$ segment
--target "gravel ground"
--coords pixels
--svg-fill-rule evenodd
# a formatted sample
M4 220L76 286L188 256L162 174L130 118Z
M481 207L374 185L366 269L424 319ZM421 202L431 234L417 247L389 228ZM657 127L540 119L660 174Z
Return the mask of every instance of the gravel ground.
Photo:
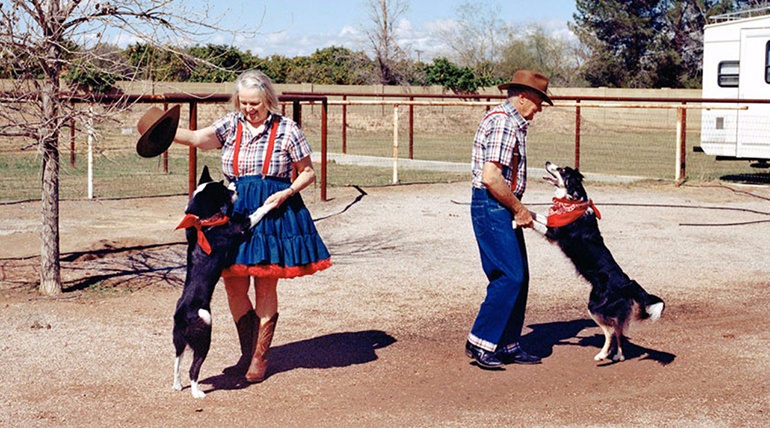
M281 318L276 331L268 380L252 386L220 372L238 358L237 338L222 288L214 294L214 343L200 375L206 399L192 399L185 375L183 392L172 391L171 315L184 278L183 232L174 230L187 199L183 197L63 202L61 212L64 294L56 298L39 297L34 291L39 263L39 204L0 205L0 309L0 343L2 390L0 394L0 426L306 426L623 426L760 426L770 424L770 346L766 312L770 302L767 240L770 230L770 188L717 185L611 184L592 180L585 183L603 217L600 223L605 240L623 269L647 289L666 300L667 308L660 322L637 324L632 330L625 363L609 364L592 361L604 339L585 311L589 288L559 251L533 231L526 232L531 269L531 289L523 343L527 349L545 358L540 366L510 366L503 372L480 371L463 354L464 341L486 288L469 219L470 186L465 183L329 189L329 202L320 202L311 190L303 194L332 253L334 267L310 277L284 281L279 286ZM545 213L553 191L533 176L524 201L533 210Z

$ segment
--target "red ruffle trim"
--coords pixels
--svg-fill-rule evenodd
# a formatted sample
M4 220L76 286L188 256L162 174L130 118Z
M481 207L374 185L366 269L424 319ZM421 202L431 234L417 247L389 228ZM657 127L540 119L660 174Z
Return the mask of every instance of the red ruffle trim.
M289 279L309 275L322 270L326 269L332 265L330 258L309 264L297 266L265 265L251 265L251 266L239 264L230 266L223 271L222 278L253 276L263 278Z

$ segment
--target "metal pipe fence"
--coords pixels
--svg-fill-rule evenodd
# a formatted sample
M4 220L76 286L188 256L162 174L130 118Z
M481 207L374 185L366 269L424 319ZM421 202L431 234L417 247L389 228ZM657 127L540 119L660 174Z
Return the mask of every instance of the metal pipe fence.
M372 185L469 179L471 147L476 127L486 111L503 101L503 96L482 95L476 96L422 94L373 94L284 92L280 98L284 112L300 123L314 150L314 161L320 164L319 184L320 200L327 200L327 186L354 185ZM700 110L708 108L749 108L754 103L768 104L770 100L727 100L692 98L669 98L552 96L556 106L546 106L531 124L528 139L529 167L539 167L547 160L578 167L585 173L630 176L659 180L718 179L726 175L755 172L747 163L717 163L712 156L690 152L689 147L700 143ZM198 162L219 165L219 152L207 153L174 146L157 159L139 159L134 150L137 134L134 126L144 110L134 106L119 118L117 127L102 124L93 126L97 197L150 196L159 192L175 193L185 187L177 178L182 171L186 172L188 193L195 188ZM127 102L131 104L183 104L183 118L179 124L193 129L209 124L231 109L229 94L171 94L130 96L118 99L73 100L98 107L100 103ZM0 151L27 171L16 176L28 175L29 190L10 179L0 180L0 200L35 198L40 192L35 186L34 155L19 152L6 142L0 144ZM64 197L83 197L76 188L82 181L82 162L75 161L86 149L79 141L88 137L88 132L72 123L69 135L70 166L62 172ZM120 181L133 181L141 175L152 176L153 186L122 186ZM114 185L98 187L99 181L116 180ZM67 150L67 144L60 144L61 150Z

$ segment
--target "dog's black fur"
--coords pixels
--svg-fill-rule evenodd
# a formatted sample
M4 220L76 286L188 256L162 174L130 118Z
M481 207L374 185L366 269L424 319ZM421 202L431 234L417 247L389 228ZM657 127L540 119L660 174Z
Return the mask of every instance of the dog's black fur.
M602 350L593 358L598 361L606 359L609 355L614 337L617 350L616 354L612 357L612 361L623 361L622 341L631 320L648 319L657 320L663 312L664 304L662 299L645 291L637 282L629 278L617 263L604 242L599 230L595 212L590 208L575 221L563 227L549 227L546 234L547 239L558 244L565 254L573 263L576 269L592 286L588 306L590 315L601 328L605 336L605 343ZM544 178L556 186L557 197L566 197L573 200L590 202L582 183L583 177L579 170L566 167L559 167L547 161L546 170L553 176Z
M196 227L186 227L187 249L187 263L185 284L174 314L173 341L176 352L173 389L181 390L180 369L181 358L188 345L193 351L193 358L189 373L191 384L192 395L197 398L205 397L205 393L199 389L198 380L200 370L210 348L212 328L210 303L216 285L228 261L233 257L239 243L243 240L253 224L251 217L240 216L232 217L233 203L237 197L236 192L224 185L223 181L216 182L211 178L207 167L203 168L198 187L189 200L185 213L194 215L201 219L209 219L218 215L231 217L228 223L218 226L204 226L202 230L211 248L210 254L206 253L199 244Z

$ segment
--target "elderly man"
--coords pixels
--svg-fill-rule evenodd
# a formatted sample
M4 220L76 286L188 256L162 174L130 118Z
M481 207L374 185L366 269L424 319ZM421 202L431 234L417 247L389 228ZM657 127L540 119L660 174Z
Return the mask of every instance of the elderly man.
M522 228L532 227L533 219L529 211L521 202L526 186L526 139L528 123L541 110L543 101L554 105L547 93L549 80L542 74L528 70L518 70L510 82L499 86L500 91L507 90L507 100L488 112L480 123L474 138L472 157L473 186L471 214L474 231L478 245L483 269L489 281L487 292L466 342L466 354L483 369L501 369L506 364L537 364L541 358L526 353L519 344L527 302L529 270Z

